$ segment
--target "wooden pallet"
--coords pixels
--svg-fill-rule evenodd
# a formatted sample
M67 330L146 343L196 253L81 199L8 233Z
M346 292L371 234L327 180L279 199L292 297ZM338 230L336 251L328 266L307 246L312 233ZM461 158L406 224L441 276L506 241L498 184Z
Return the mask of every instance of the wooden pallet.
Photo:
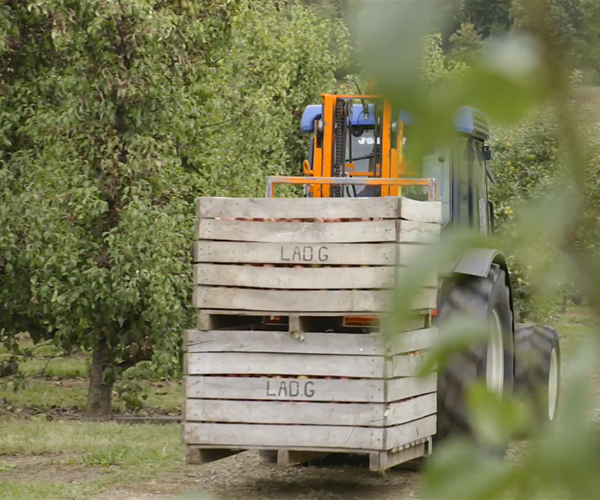
M198 328L185 333L185 400L183 416L183 440L188 447L188 463L205 463L245 449L279 449L279 462L294 463L301 459L331 452L368 453L372 470L381 470L428 453L428 444L436 426L436 372L417 378L425 353L438 334L431 324L431 310L437 303L437 272L423 277L410 301L413 316L402 325L389 326L386 322L393 305L393 289L403 282L412 262L439 239L442 205L392 197L375 199L245 199L203 198L199 200L194 276L194 304L198 311ZM392 331L401 335L383 335Z

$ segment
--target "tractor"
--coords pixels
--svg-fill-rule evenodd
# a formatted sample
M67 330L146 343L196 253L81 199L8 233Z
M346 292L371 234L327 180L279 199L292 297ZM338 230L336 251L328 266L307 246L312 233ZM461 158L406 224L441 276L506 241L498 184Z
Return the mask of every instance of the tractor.
M408 163L406 157L416 125L408 113L396 109L383 97L376 95L344 95L322 94L322 104L307 106L301 120L301 131L309 135L308 157L303 163L304 177L270 177L267 187L267 196L272 196L275 184L302 184L305 197L367 197L404 196L416 199L435 199L442 204L443 220L441 238L459 228L469 228L486 237L494 231L494 206L488 197L488 184L496 181L491 166L490 132L486 115L475 109L463 106L455 116L455 133L451 144L430 150L418 162ZM555 423L559 399L560 347L558 332L550 326L517 325L517 316L507 259L500 250L488 248L476 248L465 253L439 275L437 308L434 312L434 324L442 325L459 316L478 318L486 325L487 341L455 356L438 374L437 441L459 435L474 436L474 427L467 412L466 389L475 381L484 381L489 390L508 398L519 395L532 401L536 416L536 428L542 425L551 428ZM498 445L504 455L508 440ZM431 179L435 180L435 189L432 189Z

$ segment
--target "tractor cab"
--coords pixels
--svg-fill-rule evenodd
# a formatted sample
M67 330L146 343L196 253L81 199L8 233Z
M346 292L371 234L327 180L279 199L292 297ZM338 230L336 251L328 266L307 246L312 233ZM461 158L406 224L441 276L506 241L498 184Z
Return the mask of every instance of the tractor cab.
M492 213L487 194L487 179L493 179L488 163L492 156L486 142L489 138L489 128L485 115L469 106L461 108L455 118L456 137L450 147L432 149L418 162L406 163L406 153L411 147L410 137L415 125L409 114L393 109L382 97L373 95L361 96L323 94L323 104L307 106L302 116L301 131L310 135L308 157L303 166L304 174L315 179L336 178L351 179L338 181L346 183L337 185L331 180L327 183L306 183L305 195L309 197L344 197L403 196L423 200L432 199L430 180L435 182L435 199L442 202L444 226L464 225L475 226L485 235L489 232Z

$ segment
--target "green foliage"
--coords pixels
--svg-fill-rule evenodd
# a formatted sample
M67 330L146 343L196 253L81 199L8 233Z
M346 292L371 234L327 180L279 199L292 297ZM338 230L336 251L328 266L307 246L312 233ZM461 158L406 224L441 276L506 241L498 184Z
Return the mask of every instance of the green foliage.
M543 255L547 258L556 257L556 251L551 248L548 239L539 240L535 244L536 251L523 256L523 246L515 229L518 216L528 203L547 192L555 182L559 171L556 120L549 109L542 109L513 127L495 127L491 145L493 149L494 159L492 163L497 183L490 185L490 197L495 203L496 225L502 241L502 245L508 255L513 289L521 320L546 320L550 314L557 311L559 296L540 298L539 289L532 281L533 267L543 261L538 258L531 258L532 254Z
M503 246L509 257L513 284L522 319L546 321L562 307L563 296L576 294L572 280L562 276L548 289L548 282L533 279L535 275L555 265L565 257L564 250L553 245L551 236L543 235L535 241L524 240L516 229L520 221L519 216L531 203L538 203L548 198L550 193L559 195L573 188L563 175L565 156L558 132L559 126L555 113L549 108L545 107L530 115L514 126L495 128L491 143L494 153L493 166L497 182L491 186L490 195L495 203L496 220ZM573 108L580 116L580 131L586 147L584 175L585 179L584 192L586 207L579 225L572 231L566 244L568 249L592 256L598 255L597 225L598 221L600 189L598 182L600 152L599 129L587 123L586 114L579 108Z
M467 68L462 60L450 60L445 54L443 50L443 39L441 34L433 34L426 37L423 46L423 51L421 73L421 77L426 85L442 85L451 78L458 75Z
M456 18L462 25L466 23L474 25L475 30L480 33L486 38L495 34L507 32L511 26L510 9L512 0L496 0L492 1L486 0L460 0L459 9Z
M559 45L567 60L575 67L592 67L598 70L597 56L597 50L600 45L600 4L595 0L553 0L549 1L513 0L510 11L514 29L531 29L541 13L552 22L554 42Z
M148 396L143 387L135 380L130 379L121 381L116 385L115 390L117 393L119 398L125 405L126 409L131 410L141 410L144 406L144 401L147 400Z
M0 130L0 220L0 326L11 337L20 331L29 331L35 342L47 338L64 347L80 346L94 350L105 344L112 350L113 372L158 353L155 361L166 374L180 371L180 331L193 324L190 253L197 195L262 196L265 175L290 173L301 165L302 151L297 129L302 108L319 97L319 93L333 85L335 70L346 58L346 32L340 22L318 17L308 8L263 1L219 0L215 2L139 0L99 2L88 0L34 0L0 6L0 25L4 27L0 44L2 96Z
M449 41L451 45L451 50L450 54L453 60L467 64L473 63L482 47L482 38L472 23L462 23L459 29L454 34L450 36Z

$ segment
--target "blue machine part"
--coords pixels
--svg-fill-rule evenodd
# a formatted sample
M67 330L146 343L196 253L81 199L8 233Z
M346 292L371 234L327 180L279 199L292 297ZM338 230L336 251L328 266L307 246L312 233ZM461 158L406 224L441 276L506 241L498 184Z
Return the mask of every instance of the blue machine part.
M468 107L461 107L455 118L455 127L457 131L485 141L490 138L488 122L484 114L476 109ZM301 131L309 133L314 131L314 122L322 117L322 105L310 105L306 107L301 120ZM353 104L352 126L374 126L374 104L368 104L369 117L366 119L362 104ZM406 126L414 125L411 116L407 113L401 110L399 120Z

